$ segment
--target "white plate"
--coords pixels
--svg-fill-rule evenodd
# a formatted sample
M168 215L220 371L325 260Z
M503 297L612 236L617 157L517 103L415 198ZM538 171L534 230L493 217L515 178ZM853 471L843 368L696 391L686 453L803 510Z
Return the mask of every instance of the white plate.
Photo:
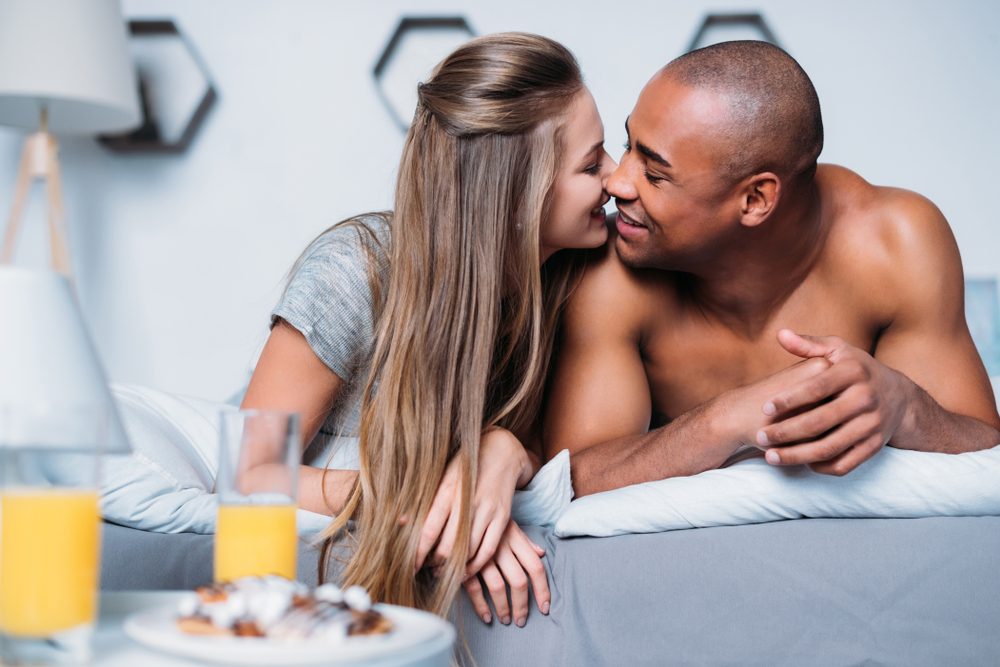
M393 631L384 635L351 637L343 640L316 639L282 640L259 638L219 637L186 634L178 628L175 606L129 615L123 627L127 635L144 646L175 655L220 663L252 665L302 665L323 662L327 664L351 664L359 661L398 656L410 649L443 636L454 636L453 628L437 616L409 608L390 605L375 605L377 609L388 617L394 624Z

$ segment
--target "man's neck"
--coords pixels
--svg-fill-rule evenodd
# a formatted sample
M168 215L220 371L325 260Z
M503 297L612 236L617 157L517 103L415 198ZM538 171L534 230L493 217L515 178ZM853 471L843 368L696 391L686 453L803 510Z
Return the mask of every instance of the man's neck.
M753 339L764 333L773 316L810 274L822 249L827 228L817 187L813 184L809 190L785 205L761 226L750 230L729 248L725 248L709 263L690 273L689 292L693 304L707 317L719 322L741 337Z

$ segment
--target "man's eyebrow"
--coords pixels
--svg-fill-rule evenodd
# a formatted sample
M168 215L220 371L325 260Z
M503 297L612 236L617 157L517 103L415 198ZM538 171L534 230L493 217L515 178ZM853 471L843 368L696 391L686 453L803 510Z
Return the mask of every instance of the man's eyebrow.
M658 153L640 142L636 142L636 149L642 154L650 159L667 168L672 168L671 163ZM628 125L630 117L627 117L625 121L625 129L627 137L631 137Z

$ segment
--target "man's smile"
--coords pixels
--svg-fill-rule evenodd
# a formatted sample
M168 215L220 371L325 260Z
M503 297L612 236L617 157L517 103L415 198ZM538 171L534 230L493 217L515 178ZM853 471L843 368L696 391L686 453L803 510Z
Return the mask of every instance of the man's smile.
M635 220L619 209L616 218L616 228L620 236L629 239L639 239L649 234L649 230L647 226Z

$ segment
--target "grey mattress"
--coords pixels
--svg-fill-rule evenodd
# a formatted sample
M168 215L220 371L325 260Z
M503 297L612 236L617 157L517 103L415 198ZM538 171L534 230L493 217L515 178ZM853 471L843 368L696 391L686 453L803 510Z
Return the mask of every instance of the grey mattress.
M553 598L550 616L543 616L533 607L526 627L485 626L473 615L463 595L455 617L479 665L921 665L1000 665L1000 517L903 519L817 519L606 538L559 539L543 529L528 529L533 539L546 546ZM105 530L102 586L107 589L189 588L209 580L211 572L211 536L161 535L108 525ZM314 583L316 552L304 545L300 553L300 577Z

